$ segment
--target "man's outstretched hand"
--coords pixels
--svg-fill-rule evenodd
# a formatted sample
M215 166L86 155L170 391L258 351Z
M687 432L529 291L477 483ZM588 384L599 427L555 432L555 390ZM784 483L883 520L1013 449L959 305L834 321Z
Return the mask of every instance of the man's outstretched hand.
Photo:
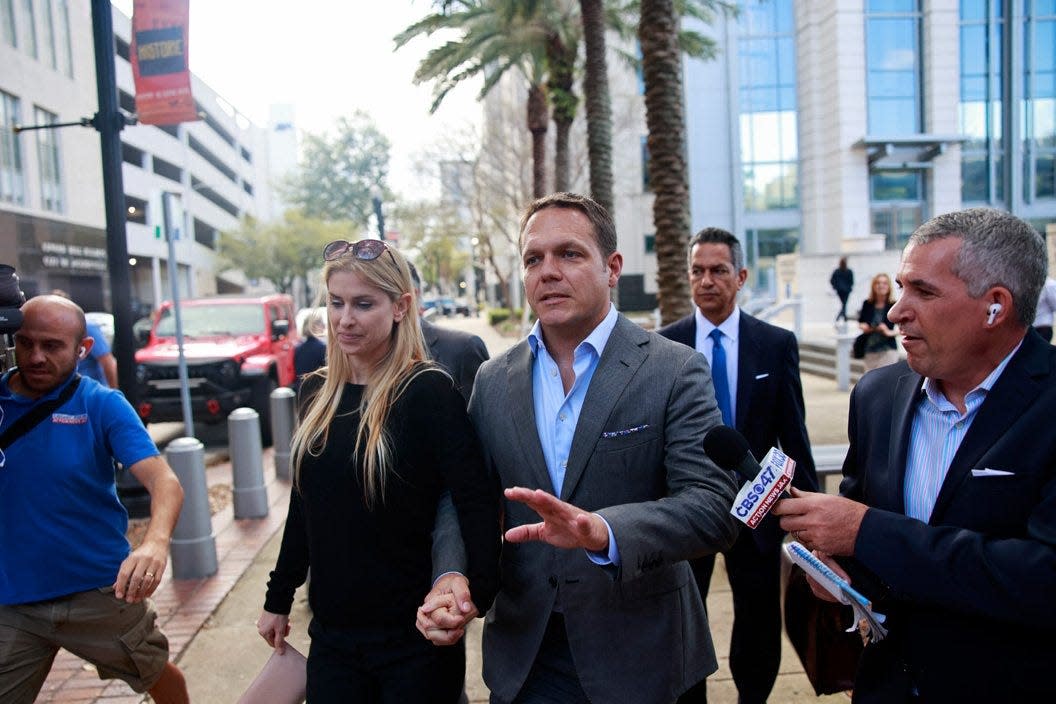
M565 502L540 489L535 490L519 487L505 489L505 495L508 500L524 503L542 518L542 522L517 526L506 531L505 540L515 543L538 541L562 548L582 548L592 552L603 553L608 550L609 542L608 529L601 517Z

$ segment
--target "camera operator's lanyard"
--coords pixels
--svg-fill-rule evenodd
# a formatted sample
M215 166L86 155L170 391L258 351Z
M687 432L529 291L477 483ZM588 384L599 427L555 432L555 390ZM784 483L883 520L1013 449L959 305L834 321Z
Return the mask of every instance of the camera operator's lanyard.
M74 395L81 381L81 375L75 374L73 378L56 398L33 405L30 409L9 427L0 437L0 468L7 461L2 452L15 442L30 431L64 404Z

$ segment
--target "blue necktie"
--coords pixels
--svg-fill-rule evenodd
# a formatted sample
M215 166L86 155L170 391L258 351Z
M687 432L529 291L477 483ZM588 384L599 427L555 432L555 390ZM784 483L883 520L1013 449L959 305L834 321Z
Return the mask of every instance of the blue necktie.
M713 341L712 363L711 369L717 404L721 412L724 424L734 428L734 422L732 416L731 398L727 374L726 353L720 341L724 334L716 327L709 336Z

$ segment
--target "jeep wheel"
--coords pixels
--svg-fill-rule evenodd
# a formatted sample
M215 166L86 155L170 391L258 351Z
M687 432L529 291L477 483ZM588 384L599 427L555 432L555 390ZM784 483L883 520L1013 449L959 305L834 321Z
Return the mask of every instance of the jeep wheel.
M257 380L253 385L251 392L250 405L258 414L260 425L262 447L268 447L272 445L272 434L270 412L270 395L277 387L275 380L270 377Z

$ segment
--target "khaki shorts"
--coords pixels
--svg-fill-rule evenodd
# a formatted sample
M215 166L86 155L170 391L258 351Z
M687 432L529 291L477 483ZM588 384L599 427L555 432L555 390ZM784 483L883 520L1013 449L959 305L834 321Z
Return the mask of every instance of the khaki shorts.
M150 600L133 604L115 598L111 586L46 601L13 606L0 605L0 702L32 702L43 685L58 649L63 648L96 666L100 679L122 679L136 692L144 692L154 685L168 661L168 642L156 625L156 612Z

